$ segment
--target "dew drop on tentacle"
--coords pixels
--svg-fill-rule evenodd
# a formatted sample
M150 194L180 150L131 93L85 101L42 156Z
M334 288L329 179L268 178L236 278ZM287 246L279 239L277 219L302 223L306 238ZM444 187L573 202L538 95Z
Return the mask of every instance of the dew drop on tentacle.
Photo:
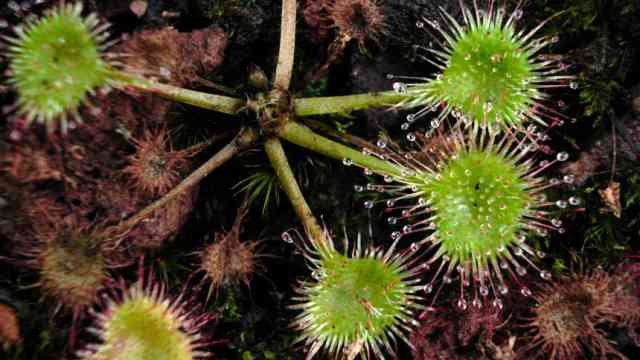
M556 155L556 159L561 162L564 161L568 160L569 156L569 154L567 152L563 151L564 152L560 152Z
M425 285L424 284L423 290L426 294L430 294L433 290L433 284L431 282Z
M502 309L503 307L503 303L501 299L499 298L495 298L492 302L492 306L496 307L494 308Z
M472 306L477 309L481 309L482 307L482 301L480 299L476 298L473 300L472 301Z
M426 20L427 23L435 29L437 30L440 29L440 25L438 21L436 20Z
M548 231L544 228L536 228L536 231L538 235L544 237L548 235Z
M407 92L407 85L404 83L400 82L396 82L392 84L394 91L399 94L406 94Z
M457 306L462 310L466 310L467 308L467 303L465 299L463 298L459 298L457 302Z
M498 286L498 290L500 294L505 295L509 292L509 291L508 287L502 284Z
M314 278L316 280L320 280L321 278L320 274L319 274L318 270L314 270L313 272L312 270L311 277Z
M293 243L293 239L291 235L287 232L283 232L281 235L281 238L284 242L289 243Z
M516 9L515 11L514 9L513 17L517 20L521 19L523 15L523 10L521 9Z

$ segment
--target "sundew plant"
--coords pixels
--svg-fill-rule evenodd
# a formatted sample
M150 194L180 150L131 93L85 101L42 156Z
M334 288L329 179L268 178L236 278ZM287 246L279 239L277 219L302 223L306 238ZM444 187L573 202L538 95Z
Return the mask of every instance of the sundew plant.
M307 235L297 245L310 266L312 280L302 280L291 303L293 325L309 359L325 355L342 359L381 359L395 356L398 343L406 343L430 297L455 280L460 288L456 304L462 309L490 304L500 310L514 283L525 296L532 293L522 277L533 268L545 282L552 274L535 263L543 255L528 238L565 230L557 212L581 201L575 196L547 199L547 189L573 180L570 176L561 180L545 179L543 171L570 156L565 152L537 152L548 135L536 127L563 116L545 105L547 87L573 86L563 64L539 53L553 38L533 39L543 23L529 31L516 28L522 9L518 8L508 15L491 0L486 9L461 4L462 22L443 10L447 28L427 19L444 48L428 49L441 73L392 84L389 91L329 97L299 97L289 88L293 77L298 1L283 0L277 65L271 83L250 84L257 92L239 95L223 86L209 86L222 94L191 90L161 82L179 73L156 78L144 77L154 69L131 69L118 61L145 54L109 53L107 25L84 11L81 3L59 3L41 17L17 26L6 41L10 86L18 98L9 117L12 124L44 123L49 141L61 148L83 118L104 104L123 105L105 101L106 89L136 96L147 94L227 115L249 117L251 121L237 121L234 138L191 172L189 159L211 144L210 139L185 150L173 150L170 131L145 129L137 141L125 130L112 124L135 149L135 155L123 156L118 172L127 182L121 193L107 192L127 204L130 194L147 196L144 207L106 219L94 219L91 236L78 237L76 247L47 240L42 253L43 283L51 282L50 272L64 267L64 277L54 277L72 283L53 293L64 303L64 292L82 276L95 273L95 280L82 292L74 288L68 294L80 294L80 300L67 306L81 312L94 305L95 324L88 329L99 340L76 353L84 359L197 359L211 356L201 331L212 315L195 315L195 300L170 296L164 287L142 277L136 285L112 287L111 258L130 257L129 247L136 243L135 230L171 207L189 207L176 199L197 193L197 185L213 171L243 151L260 145ZM363 246L359 237L354 245L345 240L344 252L337 251L327 229L320 226L300 187L287 158L282 140L385 178L383 184L367 184L366 188L383 193L384 200L367 200L363 206L370 209L380 202L392 213L385 221L403 228L391 233L391 246ZM381 139L369 146L369 140L313 129L302 121L305 117L343 113L380 106L393 110L420 107L401 127L406 131L418 118L430 118L428 129L404 134L412 145L405 149ZM200 270L204 270L213 290L241 280L248 284L254 265L254 244L242 246L242 257L231 261L223 254L239 250L240 220L233 228L235 238L224 244L219 238L202 252ZM365 7L378 26L384 21L379 2L340 1L339 12L355 16ZM363 36L349 33L341 41L356 39L361 50L374 32L376 41L389 30L373 31L364 22ZM75 250L86 255L77 267L59 263L58 258L73 255ZM100 194L106 188L96 186L91 192ZM221 268L226 276L208 272ZM95 213L87 211L81 216L96 217ZM100 299L103 286L109 295ZM287 232L282 239L294 242Z
M465 310L470 302L477 308L488 302L501 309L503 305L501 298L509 293L506 277L519 284L518 277L527 274L527 267L534 267L542 279L550 279L550 273L537 267L532 259L544 257L544 253L536 250L527 244L527 238L533 236L545 236L551 231L564 232L561 220L553 215L555 209L565 209L569 204L578 205L580 200L576 197L554 201L548 200L545 191L563 182L556 180L550 181L539 175L549 166L568 159L566 151L558 153L555 160L536 162L530 146L523 146L525 140L472 125L466 130L458 126L445 135L441 133L433 139L413 139L419 143L416 150L398 152L383 141L378 142L378 148L366 150L395 163L396 174L386 174L382 184L367 184L367 189L385 194L379 201L392 215L387 218L388 224L401 226L401 230L395 231L390 236L395 239L414 233L428 233L412 245L433 249L433 253L423 266L437 270L423 289L428 295L456 279L460 280L457 306ZM521 284L520 292L526 296L531 295L530 288ZM368 200L363 204L367 208L375 207L376 201ZM493 300L487 300L491 292Z
M418 28L428 26L440 33L442 49L424 48L434 56L428 59L440 71L432 77L406 78L407 82L395 82L394 89L411 97L401 102L399 106L409 108L422 107L422 109L407 116L407 126L432 111L437 113L430 123L432 127L437 127L449 117L457 121L492 127L520 129L527 122L546 125L549 119L557 121L564 116L545 104L548 97L543 90L556 87L577 87L577 83L571 81L574 77L561 74L568 66L555 59L544 55L540 51L551 43L557 42L557 37L535 37L544 22L530 30L517 29L516 22L522 15L522 10L518 8L508 15L503 7L497 8L492 0L487 9L480 9L475 2L473 8L461 5L463 22L459 23L452 15L442 10L444 23L431 19L418 23ZM404 78L391 75L390 78Z
M106 24L101 24L96 15L81 17L82 7L80 3L62 5L55 8L42 18L30 21L16 29L16 37L8 37L11 75L9 81L19 94L17 105L18 114L26 116L27 125L34 121L46 124L51 131L59 126L64 133L69 126L68 117L81 123L81 117L78 113L78 109L97 88L107 89L109 83L111 64L104 52L108 46L106 42L108 36Z
M421 289L417 275L423 270L415 263L416 252L395 253L397 240L387 250L376 248L364 248L360 234L350 255L340 253L335 249L332 238L327 234L326 242L319 244L311 243L302 248L311 267L313 281L302 281L297 290L298 296L294 298L295 304L290 307L301 311L292 324L302 332L299 341L304 341L310 348L307 358L311 358L322 349L337 357L342 354L348 359L352 359L359 355L363 358L385 359L383 351L393 351L392 344L396 337L409 344L405 332L416 324L417 310L422 309L418 302L421 298L417 294Z
M191 360L209 358L211 354L202 350L208 339L199 330L212 319L210 315L200 313L185 297L184 289L180 297L172 300L168 294L165 285L153 279L153 275L141 273L139 281L129 286L124 281L110 289L111 295L103 297L100 308L93 310L95 324L88 330L99 338L97 342L87 345L76 353L81 359L100 360L164 359L168 360Z

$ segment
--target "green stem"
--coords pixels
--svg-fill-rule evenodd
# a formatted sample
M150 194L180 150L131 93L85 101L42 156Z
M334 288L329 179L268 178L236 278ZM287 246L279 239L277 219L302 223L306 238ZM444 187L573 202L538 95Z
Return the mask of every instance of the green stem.
M130 229L178 196L191 188L197 184L215 169L223 164L235 155L248 147L254 142L257 137L256 131L249 129L244 129L232 141L224 147L192 173L179 184L161 198L152 203L130 218L123 222L107 230L108 235L118 236Z
M184 103L198 107L232 115L235 115L239 109L245 105L245 101L241 99L230 97L200 92L160 83L135 75L120 71L114 71L112 77L115 82L124 87L129 86L150 93L156 94L166 99Z
M353 95L325 97L300 98L293 101L295 114L298 116L308 116L335 113L347 113L352 111L376 107L387 107L392 106L404 100L406 100L407 96L393 91L387 91L385 92L376 92Z
M284 90L288 89L291 80L293 67L295 46L296 20L296 16L297 0L283 0L282 7L279 49L278 60L275 73L274 82L274 86Z
M296 213L302 222L307 232L318 250L325 249L328 245L324 232L318 223L306 201L292 171L281 143L278 138L269 138L264 144L266 152L279 180L280 184L291 202Z
M364 154L360 151L354 149L326 138L313 132L312 130L305 126L292 121L288 121L279 128L278 136L290 142L302 147L338 160L348 159L352 161L354 165L369 169L381 175L402 176L400 169L390 162L383 160L371 155Z

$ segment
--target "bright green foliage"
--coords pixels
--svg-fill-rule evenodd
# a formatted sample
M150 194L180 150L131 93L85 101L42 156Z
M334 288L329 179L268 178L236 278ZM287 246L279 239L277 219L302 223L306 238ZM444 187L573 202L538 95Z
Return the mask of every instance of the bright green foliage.
M326 278L311 290L310 299L317 307L310 309L310 313L322 323L326 323L328 331L324 336L331 337L344 338L348 343L355 342L359 335L368 332L367 336L373 337L383 335L385 327L395 322L395 317L400 315L400 310L407 286L402 281L401 273L396 269L390 268L382 262L376 259L349 259L341 255L324 261L323 268L326 272Z
M516 13L506 17L503 9L493 9L487 12L463 8L464 25L459 24L451 15L443 11L444 16L450 24L450 29L443 29L436 23L428 20L444 38L444 49L440 51L427 49L437 57L435 63L442 72L432 79L422 78L427 82L406 84L396 83L393 87L409 97L399 105L406 107L426 106L423 110L409 116L407 121L411 122L430 111L438 109L439 114L432 126L437 127L449 114L467 123L472 122L483 126L518 127L529 119L544 124L543 117L551 116L535 108L538 102L546 98L541 89L548 86L553 87L565 84L571 77L555 75L566 67L537 54L540 50L555 39L532 39L541 24L529 32L517 31L515 27Z
M531 198L527 188L529 184L520 177L524 174L517 165L496 152L473 150L448 161L440 176L421 189L430 196L431 207L439 216L434 220L443 249L453 260L457 259L464 263L471 259L473 255L495 257L498 248L503 248L515 240L516 232L521 230L523 218Z
M126 301L115 309L106 329L107 344L112 340L121 345L120 351L113 346L107 346L101 351L94 355L94 359L110 358L125 359L185 359L191 359L188 337L179 330L179 322L171 317L171 313L166 313L166 308L148 298L143 297ZM115 352L121 352L117 356Z
M100 44L105 38L104 29L93 14L85 18L81 16L82 7L80 3L73 5L61 5L46 16L27 24L24 28L20 27L16 29L16 38L8 39L10 43L9 50L11 75L10 82L17 88L19 113L25 115L29 123L35 120L46 124L51 131L59 125L64 133L67 127L67 114L71 113L77 116L77 110L85 101L88 94L98 87L108 85L110 66L102 57Z
M550 272L536 268L533 259L543 257L544 253L535 250L525 242L530 235L545 236L550 231L564 232L561 219L549 218L554 205L561 209L579 204L579 199L572 197L551 202L546 197L545 190L563 183L556 180L550 181L538 175L547 167L556 162L567 160L568 154L562 152L557 154L556 160L536 163L531 156L533 147L526 145L512 133L503 133L473 124L467 131L456 126L447 136L443 135L420 145L419 150L399 153L390 148L383 156L394 160L397 168L393 175L385 174L385 185L370 185L371 190L383 191L391 196L384 201L389 212L397 208L399 213L387 219L390 225L406 221L401 230L391 233L392 238L400 238L407 234L427 232L426 236L413 243L416 248L423 245L434 251L424 265L437 269L435 274L425 286L426 293L435 292L439 275L446 285L458 277L461 283L458 307L467 309L469 299L465 297L465 288L473 287L471 305L481 307L491 292L495 297L491 304L502 308L501 296L509 292L506 277L526 275L529 264L536 269L544 280L550 278ZM525 295L530 295L530 290L524 286L520 291ZM364 207L373 207L373 201L367 201ZM399 184L390 184L393 180Z
M525 112L533 103L535 97L539 96L535 86L530 83L536 79L534 72L536 65L529 60L533 54L526 50L526 43L514 37L514 28L510 26L502 26L502 19L493 20L485 17L480 19L478 24L473 20L469 29L465 32L456 33L457 39L450 43L452 52L446 61L447 65L441 77L427 85L425 91L429 92L476 121L489 124L505 122L511 124L518 124L522 121L517 112Z
M401 256L379 250L366 250L363 255L358 248L352 258L339 253L331 246L330 250L319 252L320 258L313 261L316 266L312 276L318 281L313 283L303 283L299 291L304 297L296 299L302 302L292 307L303 311L297 317L294 324L302 330L301 339L311 346L307 359L311 358L323 348L331 354L347 354L346 358L354 358L359 354L367 358L372 351L377 359L384 358L382 349L390 350L390 344L393 338L398 337L406 340L402 329L414 323L412 312L419 306L414 302L419 298L413 294L419 290L414 279L415 269L407 268L407 256Z
M234 187L239 189L239 192L245 192L247 195L247 200L250 207L253 203L262 202L262 215L266 214L270 206L273 205L277 206L280 202L280 194L281 190L278 185L278 179L272 171L262 170L257 170L252 174L238 182Z

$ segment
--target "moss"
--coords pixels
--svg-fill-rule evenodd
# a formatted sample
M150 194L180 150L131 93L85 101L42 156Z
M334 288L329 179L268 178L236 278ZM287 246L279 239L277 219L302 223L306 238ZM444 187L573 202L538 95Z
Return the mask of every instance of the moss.
M207 0L203 1L200 1L203 13L205 17L211 20L216 20L223 19L227 15L229 11L237 8L241 8L251 6L255 3L255 0Z

